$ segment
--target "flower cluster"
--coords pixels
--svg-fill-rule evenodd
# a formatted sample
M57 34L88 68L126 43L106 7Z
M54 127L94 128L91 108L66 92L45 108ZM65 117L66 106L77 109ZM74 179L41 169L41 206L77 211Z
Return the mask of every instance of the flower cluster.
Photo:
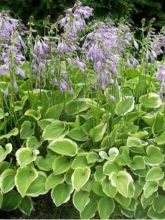
M46 37L42 37L44 38L40 38L36 39L33 50L32 61L33 73L37 75L39 75L40 71L44 71L46 67L46 66L50 61L50 54L51 48L49 44L49 39Z
M148 37L149 43L149 47L146 53L146 58L147 60L153 62L151 63L155 62L158 56L163 54L165 47L165 30L163 27L160 32L157 34L155 30L153 28L152 30Z
M86 58L87 60L91 60L93 63L94 68L98 74L98 82L101 88L103 89L108 85L115 82L114 78L117 78L117 71L120 59L126 46L129 44L132 39L132 35L131 34L125 26L125 32L121 30L119 31L119 30L115 25L111 24L107 24L100 22L94 26L94 31L88 34L85 41L83 45L83 50L84 48Z
M21 33L24 34L25 32L23 28L24 28L21 24L19 20L13 19L9 17L7 13L1 13L0 16L0 37L1 55L0 60L3 64L0 67L0 74L5 74L9 72L10 72L10 67L14 68L16 74L25 77L25 73L24 72L19 66L25 59L24 55L22 53L22 48L26 48L25 44L23 40L19 31L20 28Z
M159 65L158 68L156 75L157 79L162 82L161 83L160 95L163 100L165 99L165 65Z
M65 17L60 20L59 23L64 32L62 35L62 39L59 41L57 50L58 50L59 53L71 52L76 50L78 47L76 40L77 40L78 33L84 31L86 26L86 22L85 19L87 19L91 16L92 16L93 9L87 6L84 7L80 2L76 2L76 3L73 8L68 9L65 14Z

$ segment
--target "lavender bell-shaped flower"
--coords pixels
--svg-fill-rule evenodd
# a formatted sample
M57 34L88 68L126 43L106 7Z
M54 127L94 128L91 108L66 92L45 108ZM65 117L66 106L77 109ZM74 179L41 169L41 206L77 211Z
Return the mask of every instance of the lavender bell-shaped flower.
M158 70L156 74L157 79L163 82L165 82L165 65L159 65L158 68Z

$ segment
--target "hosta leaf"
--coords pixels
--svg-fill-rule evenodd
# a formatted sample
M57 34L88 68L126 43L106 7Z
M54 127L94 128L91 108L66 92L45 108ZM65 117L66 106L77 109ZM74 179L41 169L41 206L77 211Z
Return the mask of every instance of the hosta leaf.
M145 169L145 164L144 157L140 156L134 156L132 162L130 166L130 168L134 170Z
M80 168L82 167L78 168L76 168L72 176L72 184L74 188L78 191L85 185L85 182L86 184L88 180L90 176L90 174L91 172L89 167Z
M94 179L98 182L102 182L106 177L106 176L103 172L103 167L99 165L100 166L96 166L95 169L96 170L94 174Z
M159 145L161 145L165 144L165 130L162 134L155 138L155 142Z
M162 102L159 95L154 93L150 93L145 95L144 95L140 97L140 103L145 106L149 108L159 108L162 104Z
M56 175L64 173L69 169L70 169L71 163L72 161L68 159L68 158L64 156L59 156L61 157L57 157L54 161L52 165L53 170Z
M45 128L42 137L43 135L44 140L53 140L61 135L65 129L65 123L61 121L55 120L57 121L55 121L50 124Z
M145 144L146 143L144 143L138 138L132 137L128 137L127 141L127 145L130 149L132 151L136 153L143 154L145 153L145 151L143 147Z
M11 191L6 194L4 194L3 198L2 209L8 212L9 211L10 211L14 210L18 208L21 202L21 197L18 192L17 192L13 190Z
M131 185L133 185L133 181L132 177L128 172L124 171L121 171L117 174L113 173L114 177L115 178L110 177L112 178L111 181L112 184L122 196L126 197L130 197L129 194L131 193L128 191L132 190L130 188Z
M121 205L122 207L127 208L128 208L131 202L131 198L127 198L118 193L117 193L114 199L115 199L117 203Z
M0 140L4 139L4 138L8 139L13 136L17 136L19 132L18 128L16 128L12 129L10 132L6 133L8 134L0 135Z
M89 219L94 217L97 210L97 200L92 198L91 199L90 201L85 208L81 213L81 219Z
M38 171L38 175L37 177L30 185L26 193L26 195L30 196L31 197L36 197L40 195L42 195L48 192L47 191L45 188L45 184L47 177L45 173L40 171L39 173Z
M104 174L109 175L113 172L114 172L118 173L121 169L121 167L117 164L113 162L109 161L105 162L105 164L103 166L103 170Z
M148 198L149 197L155 192L158 190L158 186L157 182L149 181L147 182L146 182L143 188L144 192L144 197Z
M33 202L31 198L26 196L27 197L22 198L21 205L20 203L19 209L22 213L28 216L30 216L31 212L33 209Z
M30 121L24 121L22 125L21 126L20 135L21 139L27 139L32 136L34 135L34 128L33 130L32 125Z
M54 121L51 119L43 119L36 122L38 123L38 124L41 129L43 130Z
M16 153L16 157L18 164L22 167L27 165L36 160L37 156L38 153L39 155L39 151L37 150L33 150L29 148L21 148L19 149L18 149Z
M72 163L72 167L71 165L72 169L75 169L79 167L83 167L88 165L85 153L84 155L79 155L76 157L75 158Z
M26 143L26 147L29 148L33 149L37 149L41 146L42 142L43 141L39 141L35 136L31 136L31 137L27 139Z
M145 123L150 126L154 126L153 125L155 121L155 114L147 114L142 117L142 118Z
M119 154L119 150L117 148L113 147L114 148L110 148L108 152L109 156L109 159L107 160L112 161L116 159L116 158Z
M88 140L88 136L84 133L82 129L78 127L79 128L75 127L77 128L74 128L71 130L70 131L67 135L69 137L74 140L79 141L83 141L81 142L86 141Z
M45 187L47 190L51 189L64 182L64 176L62 175L56 175L55 173L51 173L47 178L45 183Z
M152 166L161 164L164 160L164 157L161 152L159 148L152 145L148 146L146 151L148 156L145 157L145 163L150 165Z
M36 120L39 120L41 118L41 114L39 110L37 111L32 109L28 109L25 113L25 115L33 118Z
M27 191L32 182L38 177L38 175L37 171L33 168L29 166L25 166L27 167L19 168L18 168L15 178L15 182L18 192L22 195L20 196L25 197Z
M99 155L95 152L92 152L92 151L88 153L86 157L88 164L97 162L100 158L99 159Z
M119 102L116 106L116 107L115 111L117 115L122 116L120 115L125 115L130 112L134 109L134 98L132 97L127 97L126 99Z
M7 169L1 174L0 179L0 187L3 193L6 193L13 189L15 185L15 181L13 180L15 180L15 176L16 172L14 170L10 169Z
M112 185L110 180L108 179L104 179L102 183L101 182L103 192L109 197L114 198L117 192L116 186L115 188L113 185Z
M146 179L146 181L155 181L160 180L164 177L164 173L160 167L152 167L147 174Z
M148 213L147 214L149 218L154 219L164 219L165 213L165 211L164 211L160 213L159 214L156 210L155 212L154 210L151 206L148 210Z
M54 155L47 155L44 159L42 156L38 156L35 162L35 164L39 169L44 171L48 171L52 170L52 164L54 160Z
M145 208L146 208L150 206L151 205L152 205L154 198L158 197L157 196L157 192L154 193L148 197L147 198L144 196L144 192L142 195L140 199L141 203L144 209Z
M101 123L100 124L90 130L90 135L92 138L94 142L98 142L102 140L106 130L107 126L107 124Z
M87 205L90 201L89 195L91 195L87 192L83 191L76 192L76 190L73 195L73 203L76 209L80 212L82 212Z
M93 179L89 179L87 183L82 187L82 191L83 190L87 192L90 192L92 189L92 185L94 181Z
M154 123L152 127L152 132L155 134L162 132L164 130L165 124L164 114L163 114L159 112L158 112L154 121ZM164 143L165 141L165 133L164 135Z
M0 162L2 162L6 157L10 152L11 154L12 148L12 146L9 142L7 145L6 143L5 150L0 144Z
M104 197L100 199L98 203L98 212L101 219L109 219L109 218L114 211L115 205L114 201L110 198L106 197Z
M60 105L55 105L49 108L48 109L45 115L45 118L59 119L60 116L62 112L63 108L63 104L58 104Z
M160 213L164 212L165 210L165 196L160 194L154 199L154 200L152 204L152 206L155 212Z
M65 110L68 115L74 115L87 110L89 107L89 106L86 101L87 100L83 98L79 98L74 100L73 100L68 103L67 104Z
M102 196L106 196L105 195L102 189L101 183L96 181L93 181L92 186L92 190L94 193L95 194L102 197Z
M69 139L64 138L62 139L58 139L50 143L48 147L50 149L56 153L61 154L67 156L73 156L77 154L77 144Z
M70 198L70 196L73 191L73 187L70 185L68 185L64 183L63 183L59 185L58 185L54 188L52 189L51 193L51 197L53 201L57 207L63 204L64 203L66 203Z

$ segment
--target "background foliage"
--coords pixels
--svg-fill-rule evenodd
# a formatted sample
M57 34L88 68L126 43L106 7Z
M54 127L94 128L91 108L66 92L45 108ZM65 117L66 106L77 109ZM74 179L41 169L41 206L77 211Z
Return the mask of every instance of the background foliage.
M154 17L157 19L155 25L159 27L165 25L165 9L163 8L163 4L164 0L156 0L158 1L152 0L82 0L83 3L94 8L95 14L98 17L105 17L109 16L114 19L118 19L121 17L127 17L128 20L136 23L136 25L140 23L141 19L145 17L148 21L149 20ZM10 0L2 0L1 2L0 9L6 9L11 11L15 15L22 18L26 23L32 14L37 20L41 20L49 15L51 16L52 20L54 20L67 8L74 4L75 0L14 0L16 1Z

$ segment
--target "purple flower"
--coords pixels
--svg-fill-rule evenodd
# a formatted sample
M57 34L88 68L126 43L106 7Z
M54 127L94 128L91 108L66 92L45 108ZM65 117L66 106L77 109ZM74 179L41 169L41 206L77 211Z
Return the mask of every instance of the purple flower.
M165 80L165 65L159 65L158 68L158 70L156 74L157 79L164 82Z
M134 58L133 61L133 67L136 68L137 68L139 64L138 60Z
M66 81L61 81L60 84L60 90L62 93L66 92L68 87L67 88L67 84Z
M112 95L110 95L109 98L111 102L114 102L115 101L115 97Z
M5 98L8 97L8 87L7 87L4 92L4 96Z
M76 62L79 67L83 73L84 72L85 72L86 67L85 62L84 64L81 60L80 62L80 59L77 55L77 59Z
M1 66L0 67L0 74L4 75L9 72L9 66L6 62L6 64L4 64Z
M131 65L130 60L128 58L125 64L128 69Z

